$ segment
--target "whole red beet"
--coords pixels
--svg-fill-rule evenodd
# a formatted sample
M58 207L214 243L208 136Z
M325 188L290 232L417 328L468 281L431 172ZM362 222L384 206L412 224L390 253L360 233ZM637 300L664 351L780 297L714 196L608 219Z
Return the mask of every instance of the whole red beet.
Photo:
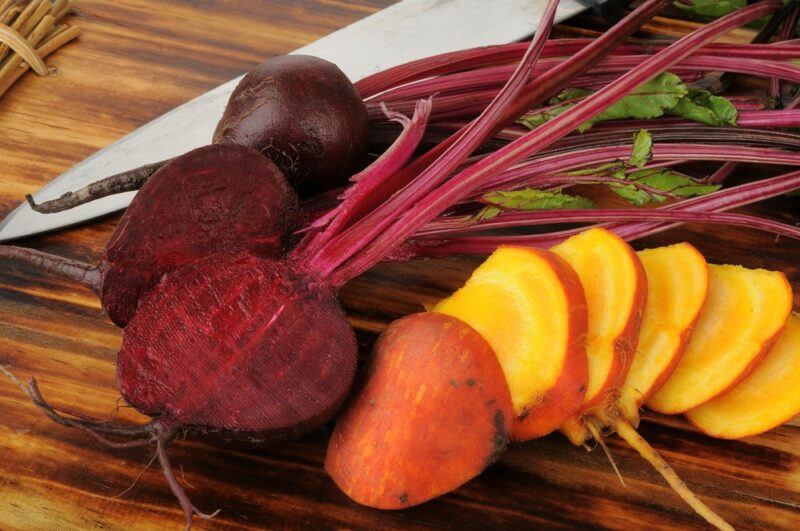
M344 185L365 156L368 142L369 122L367 111L360 96L343 72L335 64L312 56L286 55L269 59L245 75L232 94L214 134L214 142L229 142L258 149L276 163L301 195L318 192Z
M302 196L309 196L345 185L366 157L369 138L369 120L367 110L358 92L341 70L332 63L312 56L288 55L272 58L259 65L244 76L231 95L213 136L213 142L245 146L261 152L283 171L291 186ZM56 213L109 195L138 190L162 167L171 161L162 161L135 168L100 180L77 190L68 192L57 198L40 203L27 196L31 208L42 213Z

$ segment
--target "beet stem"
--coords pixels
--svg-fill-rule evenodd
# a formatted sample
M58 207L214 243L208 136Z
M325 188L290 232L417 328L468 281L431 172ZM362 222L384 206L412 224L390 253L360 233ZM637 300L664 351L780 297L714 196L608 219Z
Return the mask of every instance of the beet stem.
M495 152L454 176L434 175L426 181L419 177L394 197L388 212L375 211L390 222L378 221L369 233L375 239L362 237L351 242L348 249L338 252L337 256L344 256L347 261L331 260L335 267L334 284L341 284L367 270L451 205L466 197L499 173L548 147L624 97L638 86L673 66L716 38L741 25L773 12L782 7L778 1L766 0L740 9L692 32L630 70L602 89L592 94L565 112ZM463 144L466 134L462 136L455 145ZM353 249L360 251L353 258Z
M529 44L524 56L503 88L478 117L463 129L458 141L449 145L441 155L412 181L408 188L416 195L424 194L425 188L429 191L454 170L477 148L488 138L505 111L517 98L526 84L529 72L534 69L540 57L553 24L558 1L550 0L545 9L533 40ZM332 241L326 246L311 260L322 274L331 274L344 263L394 221L391 216L372 224L364 234L357 234L353 241L347 238L342 242L336 240ZM337 275L331 278L334 285L343 284L350 277Z
M27 248L15 246L0 245L0 258L6 258L21 261L32 265L42 271L55 274L82 284L88 287L99 295L102 288L102 274L98 268L90 264Z
M85 203L90 202L108 196L140 189L156 171L172 159L149 164L101 179L75 191L67 192L58 198L40 203L36 203L31 195L26 195L26 199L33 210L40 213L55 213L70 209Z
M173 494L179 502L184 511L185 516L186 530L191 529L194 515L204 519L210 519L216 516L220 511L219 509L210 514L206 514L200 511L190 500L184 489L178 481L167 455L166 450L165 436L159 436L156 440L158 458L164 475Z

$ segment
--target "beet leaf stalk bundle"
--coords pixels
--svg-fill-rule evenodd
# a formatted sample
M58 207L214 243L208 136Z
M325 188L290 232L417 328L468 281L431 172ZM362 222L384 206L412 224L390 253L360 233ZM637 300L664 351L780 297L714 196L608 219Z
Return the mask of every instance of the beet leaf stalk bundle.
M297 436L328 421L348 395L355 374L357 349L354 333L336 297L344 284L382 260L458 252L486 252L509 240L527 245L548 245L562 234L523 236L470 236L468 231L567 221L602 222L629 239L697 219L753 227L797 238L798 230L778 223L723 211L800 188L797 173L723 189L671 173L668 182L681 185L665 189L641 171L660 171L687 160L777 161L790 166L800 161L787 147L800 145L797 135L759 130L726 135L721 142L694 143L690 133L677 129L638 134L631 142L631 129L591 132L600 150L588 153L570 134L607 112L642 86L694 57L690 70L720 65L696 61L700 50L715 50L713 41L725 32L781 9L781 1L765 0L740 9L672 43L662 43L615 70L601 70L602 80L530 131L521 131L513 122L594 72L614 49L642 52L641 44L624 42L667 1L647 0L598 39L564 42L547 40L558 2L552 0L547 6L535 38L528 44L463 52L458 68L493 67L496 62L519 61L513 68L504 68L479 112L469 116L452 135L414 159L437 113L437 95L416 93L411 119L398 113L391 103L381 108L381 117L399 123L402 132L380 158L352 177L335 206L304 226L298 222L297 199L289 183L305 192L304 171L289 151L248 146L245 140L261 136L257 126L242 121L252 114L242 101L275 88L262 70L234 95L217 143L177 158L129 185L143 185L108 246L119 251L95 267L16 247L0 247L0 256L21 260L80 281L103 294L104 307L123 329L123 346L117 357L118 386L127 403L153 419L141 427L96 421L47 404L34 380L20 384L42 410L62 424L83 429L112 447L154 444L167 481L184 510L187 528L195 515L205 517L189 500L174 475L165 450L180 431L215 432L245 438ZM437 75L457 75L440 59L407 64L359 83L362 96L407 91L400 85ZM559 190L583 181L608 186L628 200L673 201L655 210L582 208ZM487 194L513 192L535 186L551 206L554 198L572 206L566 212L538 212L489 201ZM117 190L108 180L94 191L77 193L39 208L46 211L71 206ZM196 227L189 235L168 233L148 213L183 215L183 227ZM454 212L463 205L500 206L492 215ZM516 134L504 136L502 147L485 153L480 146L511 128ZM109 273L123 256L141 256L145 259L116 268L117 280ZM238 205L235 200L266 190L258 204ZM698 99L720 103L701 93L681 104L693 112ZM738 53L758 60L765 50L743 46ZM365 124L367 110L348 107L346 111ZM799 51L786 43L777 49L788 58ZM345 154L338 167L355 167L352 154ZM543 67L542 57L568 55ZM679 101L689 94L678 78ZM153 228L157 235L147 240L143 227ZM178 254L169 245L188 240ZM783 71L770 63L769 77ZM123 251L141 245L133 255Z

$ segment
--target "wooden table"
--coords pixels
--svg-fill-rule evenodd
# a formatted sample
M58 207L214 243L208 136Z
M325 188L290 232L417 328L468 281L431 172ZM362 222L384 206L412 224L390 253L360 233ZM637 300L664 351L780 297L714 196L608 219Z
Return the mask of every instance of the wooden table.
M41 79L28 75L0 103L0 216L63 170L146 121L236 75L269 56L287 52L389 4L392 0L306 0L299 2L240 0L127 0L123 2L79 0L79 13L71 20L83 29L82 37L47 60L59 69L59 75ZM701 528L702 524L641 458L614 437L609 442L628 487L622 487L602 453L573 447L559 434L511 447L501 461L457 491L425 505L402 512L382 512L357 506L340 493L321 468L327 436L319 432L299 441L270 447L247 447L194 440L178 441L171 449L172 460L196 505L207 510L222 509L213 522L197 521L197 528L535 528ZM84 433L52 424L4 379L0 383L0 529L51 529L84 528L123 529L179 528L183 516L156 466L145 471L153 450L109 451ZM122 334L104 317L96 298L84 288L42 275L20 264L4 261L0 265L0 361L22 376L36 374L48 399L105 418L115 414L125 420L142 421L129 407L117 410L114 363ZM798 422L744 441L722 442L700 435L682 419L648 415L640 430L710 506L739 528L797 529L800 524L800 429ZM415 311L459 285L477 262L473 259L454 259L381 266L347 286L341 298L358 330L364 356L380 330L393 318ZM796 291L795 306L800 302L800 244L749 231L693 226L636 243L640 248L688 239L713 262L731 262L786 271ZM80 259L95 260L119 218L114 216L87 226L20 242L26 245ZM757 207L788 222L800 221L798 199L783 198ZM661 28L682 29L661 21Z

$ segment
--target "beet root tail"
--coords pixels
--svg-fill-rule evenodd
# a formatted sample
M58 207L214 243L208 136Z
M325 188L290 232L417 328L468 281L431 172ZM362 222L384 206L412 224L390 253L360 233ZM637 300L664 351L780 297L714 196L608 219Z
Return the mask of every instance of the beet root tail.
M622 486L627 487L622 475L610 450L606 444L600 429L590 420L587 422L587 426L592 435L593 439L600 445L616 474Z
M35 379L31 377L26 385L4 366L0 364L0 371L16 385L31 399L33 403L51 419L61 425L79 429L88 433L104 444L112 448L121 449L145 446L155 443L157 450L156 454L169 487L183 509L186 517L186 530L190 529L194 515L208 520L218 514L219 510L209 514L204 513L191 503L185 491L178 481L166 453L166 448L176 433L175 428L170 428L157 420L145 425L134 426L98 420L77 412L70 412L70 417L59 413L64 409L53 407L43 397ZM129 441L119 442L108 439L107 435L134 437L139 437Z
M102 274L98 268L90 264L23 247L4 245L0 245L0 258L6 258L30 264L42 271L54 274L77 282L91 289L97 294L101 292Z
M26 195L27 202L34 211L41 213L54 213L64 211L95 200L111 195L138 190L158 169L170 160L167 160L141 166L118 174L101 179L75 191L68 192L53 200L36 203L31 195Z
M156 436L157 451L157 455L164 475L173 494L180 504L184 511L185 517L185 529L188 531L192 526L194 515L204 519L210 519L216 516L220 511L219 509L210 514L203 513L192 503L185 491L178 481L167 455L166 450L166 442L170 437Z
M617 433L621 437L654 467L668 483L673 490L702 517L709 523L718 529L726 531L733 531L734 528L721 517L714 512L702 501L695 495L671 467L630 424L623 420L618 420L613 426Z

